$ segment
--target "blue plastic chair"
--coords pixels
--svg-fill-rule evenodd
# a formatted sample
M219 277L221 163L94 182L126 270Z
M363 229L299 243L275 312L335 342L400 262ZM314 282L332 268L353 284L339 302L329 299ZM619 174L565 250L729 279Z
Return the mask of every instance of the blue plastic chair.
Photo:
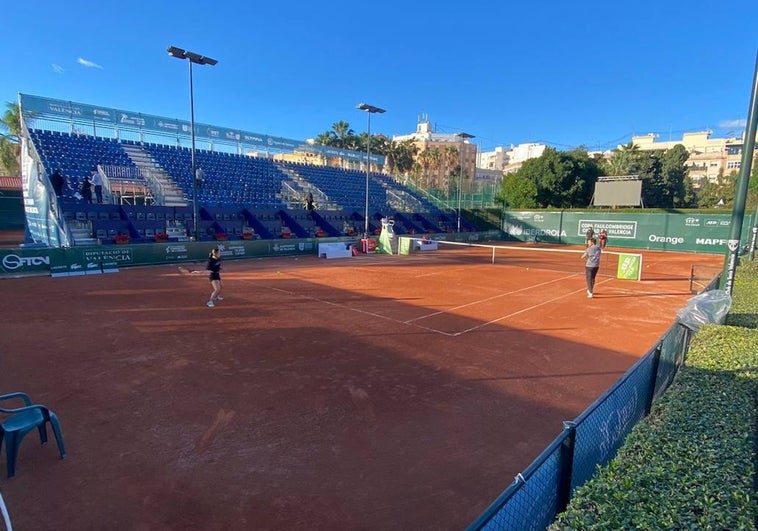
M0 413L6 415L0 424L0 451L4 440L6 445L7 477L11 479L15 474L15 464L20 444L24 436L30 431L37 427L42 445L47 442L47 436L46 423L50 423L54 433L61 459L66 455L59 422L57 416L43 405L33 404L29 396L24 393L17 392L0 396L1 401L21 398L24 402L26 407L14 408L0 408Z

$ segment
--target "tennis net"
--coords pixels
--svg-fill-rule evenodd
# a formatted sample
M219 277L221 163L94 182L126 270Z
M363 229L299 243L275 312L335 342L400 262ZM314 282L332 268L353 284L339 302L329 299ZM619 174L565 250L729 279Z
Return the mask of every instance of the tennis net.
M691 266L690 277L690 289L691 293L696 294L713 288L723 270L717 266L694 264Z
M554 247L542 247L496 244L451 242L441 240L437 241L409 238L410 242L402 242L402 237L399 246L400 254L424 255L432 260L479 264L487 263L546 270L583 273L585 261L582 257L583 250ZM601 255L599 275L640 281L642 269L642 255L638 253L624 253L604 250Z

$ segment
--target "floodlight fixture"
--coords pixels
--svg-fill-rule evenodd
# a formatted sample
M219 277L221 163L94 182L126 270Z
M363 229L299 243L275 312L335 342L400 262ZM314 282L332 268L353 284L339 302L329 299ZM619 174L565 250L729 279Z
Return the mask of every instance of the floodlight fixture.
M217 64L217 60L189 51L170 45L167 49L168 54L176 59L187 60L189 67L190 116L191 138L191 177L193 185L193 229L195 241L199 241L198 218L198 184L196 163L195 140L194 107L193 80L193 75L192 64L207 65L213 66Z
M375 113L381 114L386 112L384 109L364 103L360 103L355 107L358 109L366 112L368 117L367 130L367 156L366 165L365 188L364 232L364 239L368 239L369 219L369 184L370 162L370 145L371 135L370 131L371 115Z

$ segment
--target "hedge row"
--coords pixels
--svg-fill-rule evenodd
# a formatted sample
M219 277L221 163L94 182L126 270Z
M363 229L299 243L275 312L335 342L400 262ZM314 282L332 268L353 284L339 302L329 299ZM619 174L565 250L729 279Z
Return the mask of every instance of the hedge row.
M744 259L737 271L733 287L733 304L726 321L727 324L749 328L758 328L758 261L751 262Z
M704 325L694 337L685 363L669 389L654 406L649 416L634 428L615 458L575 493L566 511L556 519L550 530L577 529L692 529L755 530L758 519L755 484L756 404L758 397L758 265L751 262L739 267L733 289L734 301L726 325Z

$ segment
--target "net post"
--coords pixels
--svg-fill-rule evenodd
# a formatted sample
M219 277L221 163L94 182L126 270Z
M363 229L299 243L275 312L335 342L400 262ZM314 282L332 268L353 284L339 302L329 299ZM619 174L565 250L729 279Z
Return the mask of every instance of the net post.
M491 250L491 263L494 264L495 262L495 247L493 246Z

